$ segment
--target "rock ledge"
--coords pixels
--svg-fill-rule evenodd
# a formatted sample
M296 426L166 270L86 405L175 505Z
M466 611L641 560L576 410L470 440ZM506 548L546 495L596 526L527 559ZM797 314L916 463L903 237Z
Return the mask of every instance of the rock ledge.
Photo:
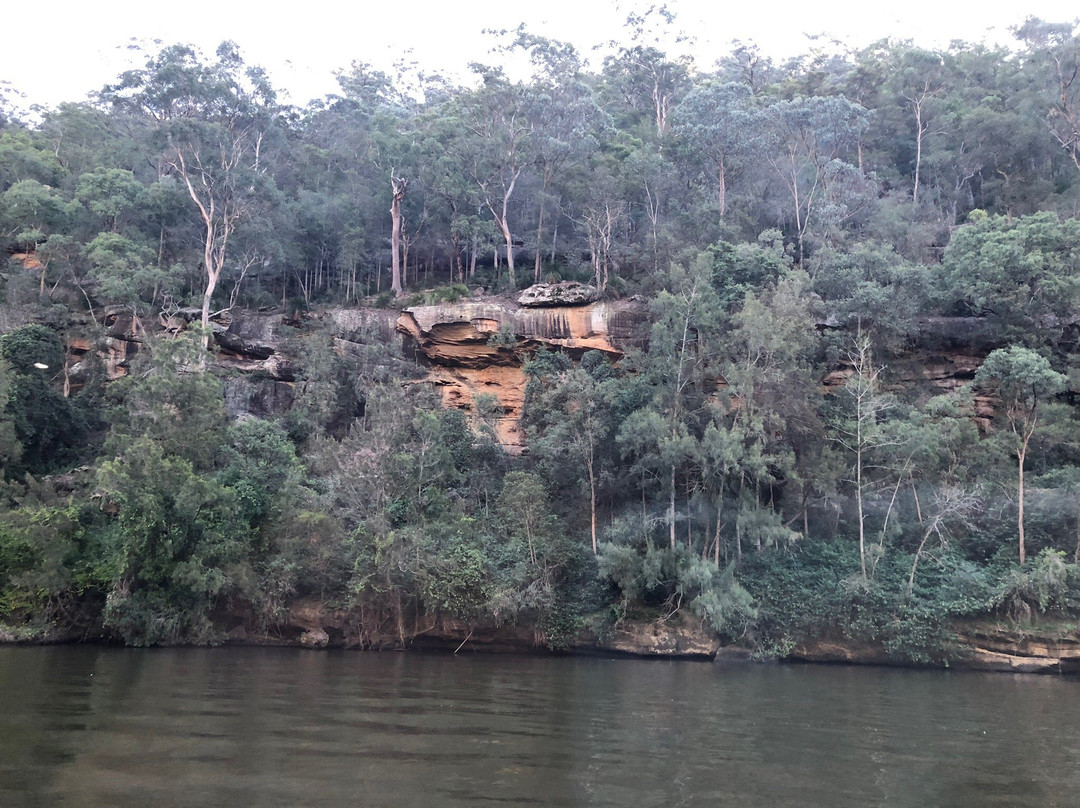
M556 283L542 283L533 285L522 292L518 299L519 306L527 307L537 307L582 305L594 302L600 297L598 291L594 286L574 281L564 281Z

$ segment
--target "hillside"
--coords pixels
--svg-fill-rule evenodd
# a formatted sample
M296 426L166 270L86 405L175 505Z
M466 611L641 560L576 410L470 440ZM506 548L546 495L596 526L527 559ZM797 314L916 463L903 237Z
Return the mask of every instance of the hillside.
M1078 88L1066 79L1080 62L1075 26L1027 20L1012 51L962 42L936 52L889 40L858 52L814 52L782 65L741 44L706 70L633 40L594 66L567 44L510 31L494 57L526 59L532 74L520 80L489 64L461 87L428 76L408 85L358 63L340 74L340 92L300 109L283 104L264 74L228 42L211 58L182 43L134 53L137 63L89 101L0 119L0 617L6 639L100 639L137 645L269 642L387 646L599 648L708 655L721 646L765 658L853 658L907 663L1051 667L1072 656L1080 603L1080 153Z

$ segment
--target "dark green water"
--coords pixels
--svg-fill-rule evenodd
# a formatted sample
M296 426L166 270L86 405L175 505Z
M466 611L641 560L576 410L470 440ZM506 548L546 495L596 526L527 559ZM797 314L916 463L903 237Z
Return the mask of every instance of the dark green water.
M133 650L86 647L34 648L0 648L0 806L161 807L580 805L641 806L919 806L1080 806L1080 681L1059 678L838 667L730 665L676 662L306 651L277 649Z

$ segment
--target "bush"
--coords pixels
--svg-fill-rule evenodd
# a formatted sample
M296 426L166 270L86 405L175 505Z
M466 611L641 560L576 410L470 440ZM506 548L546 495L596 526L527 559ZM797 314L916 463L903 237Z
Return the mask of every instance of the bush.
M1003 576L997 593L996 602L997 608L1013 619L1029 619L1035 614L1044 614L1054 611L1063 611L1070 605L1070 579L1075 577L1076 567L1066 563L1064 552L1044 548L1034 559L1022 567L1011 566Z
M624 615L631 606L657 608L670 615L685 606L719 634L728 638L741 637L749 630L757 616L752 596L735 578L733 565L721 569L679 545L674 549L647 544L642 550L623 544L603 543L600 548L598 577L614 587L621 596L621 610Z
M906 591L912 556L897 551L884 555L872 578L861 577L857 544L847 542L807 540L792 550L773 549L747 558L743 570L743 582L756 599L759 609L755 640L760 649L789 649L813 639L839 639L880 645L891 657L922 663L946 661L960 653L951 626L954 618L988 613L992 607L993 590L985 570L951 553L921 565L911 597Z

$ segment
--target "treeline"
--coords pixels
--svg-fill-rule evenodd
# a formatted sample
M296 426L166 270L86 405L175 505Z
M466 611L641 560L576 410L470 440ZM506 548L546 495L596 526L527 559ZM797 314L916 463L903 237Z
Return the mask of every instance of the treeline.
M358 62L339 74L340 92L302 108L284 107L261 69L244 64L234 44L226 44L210 59L183 45L164 47L88 101L41 111L33 127L8 118L0 135L0 224L8 250L34 252L41 269L34 291L55 296L68 286L83 300L157 308L200 302L208 290L212 305L266 306L282 301L349 303L386 291L471 279L494 290L553 277L590 278L616 295L658 285L658 274L689 247L748 242L775 228L812 276L837 251L885 249L897 263L937 263L953 230L973 209L1013 218L1047 210L1068 218L1076 212L1080 92L1070 80L1080 61L1073 27L1030 20L1018 29L1016 50L958 43L941 52L889 40L855 53L813 53L778 66L748 45L738 46L711 70L701 70L650 45L648 17L627 32L627 43L594 70L572 47L518 30L501 38L504 59L529 62L533 76L515 81L498 66L475 65L475 79L462 87L425 74L387 75Z
M634 19L625 43L595 71L571 47L517 30L503 39L505 57L527 56L533 75L522 82L484 65L468 87L421 75L387 76L357 63L340 75L340 93L301 109L281 107L266 77L227 43L210 59L185 46L164 47L89 102L42 111L33 126L8 117L0 131L0 228L10 253L0 310L0 452L6 479L0 526L0 618L26 632L101 621L130 643L215 642L231 620L269 634L283 627L289 601L314 597L355 613L359 643L417 632L422 614L532 623L557 647L587 619L690 613L731 638L749 638L766 654L829 632L883 643L894 653L923 659L950 654L948 628L957 617L1073 610L1080 585L1080 451L1075 408L1080 270L1080 91L1070 79L1080 65L1080 42L1070 25L1025 22L1013 52L964 43L936 53L894 41L842 55L812 53L781 66L740 45L707 72L650 46L650 18ZM526 366L527 458L506 458L486 425L497 404L480 400L473 424L401 383L415 371L375 341L345 358L296 313L318 305L388 304L451 283L503 292L554 279L591 280L605 296L644 294L652 301L648 346L613 366L599 355L536 354ZM124 381L70 387L63 337L98 338L103 312L195 317L238 306L286 311L297 327L291 350L303 359L296 406L277 420L229 422L203 331L171 340L141 333L144 349ZM953 390L900 382L884 365L918 345L928 315L962 317L986 361Z

